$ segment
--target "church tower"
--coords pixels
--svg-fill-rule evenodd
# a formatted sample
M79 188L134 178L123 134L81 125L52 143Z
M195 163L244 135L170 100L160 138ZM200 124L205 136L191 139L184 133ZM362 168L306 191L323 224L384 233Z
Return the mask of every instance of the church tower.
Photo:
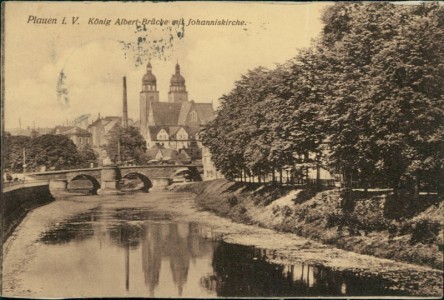
M152 66L150 62L147 65L147 70L146 74L142 77L142 90L140 93L140 130L141 134L145 137L147 133L148 117L149 115L150 103L155 102L159 102L159 93L157 90L157 81L155 77L152 72Z
M184 77L180 74L180 67L178 63L177 62L175 69L175 74L172 75L170 82L170 90L168 94L168 102L173 102L177 103L186 102L188 101L188 93L186 90L185 81Z

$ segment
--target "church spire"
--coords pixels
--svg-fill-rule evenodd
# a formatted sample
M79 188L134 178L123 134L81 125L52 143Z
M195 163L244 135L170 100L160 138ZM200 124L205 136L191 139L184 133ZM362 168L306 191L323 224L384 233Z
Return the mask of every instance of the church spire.
M188 101L188 94L186 90L185 79L180 73L180 66L177 60L175 67L175 72L172 76L170 82L170 90L168 95L169 101L170 102L184 102Z
M178 62L177 60L175 68L175 73L176 75L180 75L180 66Z
M159 102L159 93L157 90L157 80L155 76L152 71L153 70L150 59L146 66L146 72L142 79L142 89L140 93L140 131L145 138L147 138L147 127L150 122L149 117L151 103L155 102Z
M145 86L149 86L148 89L149 90L156 90L157 80L153 73L152 72L152 66L150 61L148 61L146 73L143 77L142 80L143 85Z
M152 72L152 67L151 62L149 59L147 66L147 72L151 72L150 73Z

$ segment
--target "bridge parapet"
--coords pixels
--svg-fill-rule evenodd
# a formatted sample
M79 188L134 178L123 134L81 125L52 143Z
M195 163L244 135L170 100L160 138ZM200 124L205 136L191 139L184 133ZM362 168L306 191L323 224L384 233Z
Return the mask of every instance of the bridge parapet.
M192 180L201 180L200 173L202 169L202 165L145 165L141 166L109 166L97 168L62 170L27 174L35 178L49 180L53 188L60 191L63 189L67 190L67 185L72 181L78 179L88 179L93 185L93 192L99 190L99 193L108 192L113 192L118 190L118 184L120 179L133 175L139 177L144 183L144 191L148 191L149 188L155 188L160 186L164 187L170 184L172 179L178 172L187 171Z
M25 181L7 182L3 183L2 190L3 194L4 193L12 191L23 188L48 185L48 180L23 180Z

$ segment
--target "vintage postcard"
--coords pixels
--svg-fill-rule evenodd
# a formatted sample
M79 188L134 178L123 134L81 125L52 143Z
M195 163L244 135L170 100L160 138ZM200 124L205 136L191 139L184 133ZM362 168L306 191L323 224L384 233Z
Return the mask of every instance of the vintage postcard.
M2 3L2 248L1 293L2 297L41 298L143 297L158 298L223 298L227 297L346 298L441 298L443 289L444 85L444 6L439 2L234 2L82 2L8 1Z

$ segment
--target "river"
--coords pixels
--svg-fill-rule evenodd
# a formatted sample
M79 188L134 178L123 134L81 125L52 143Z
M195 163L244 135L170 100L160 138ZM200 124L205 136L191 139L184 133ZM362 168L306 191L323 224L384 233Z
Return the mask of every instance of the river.
M191 194L169 192L165 191L124 195L98 196L67 196L31 212L4 245L3 282L3 295L26 297L180 297L299 296L407 296L411 295L436 296L441 293L442 281L442 271L390 261L343 251L289 234L280 233L250 225L237 224L196 208Z

